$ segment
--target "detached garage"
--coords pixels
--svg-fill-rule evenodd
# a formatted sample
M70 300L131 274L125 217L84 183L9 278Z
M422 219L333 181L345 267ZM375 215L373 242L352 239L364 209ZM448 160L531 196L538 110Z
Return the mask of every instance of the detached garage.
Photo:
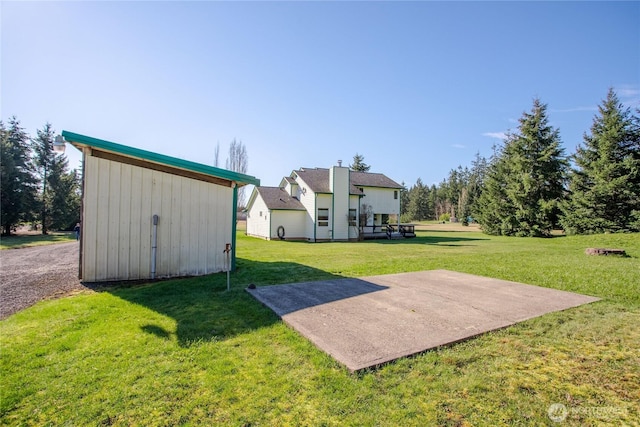
M226 267L225 246L231 244L231 269L235 269L235 246L237 199L238 188L246 184L259 185L259 180L251 176L130 147L69 132L63 130L64 139L83 152L83 182L80 254L80 279L89 282L149 279L209 274L224 271Z

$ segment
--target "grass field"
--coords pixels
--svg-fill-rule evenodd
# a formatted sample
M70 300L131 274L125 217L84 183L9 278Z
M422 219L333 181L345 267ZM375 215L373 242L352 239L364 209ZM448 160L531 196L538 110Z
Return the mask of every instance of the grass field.
M74 241L76 240L74 232L49 232L49 234L45 235L33 233L12 235L10 236L2 236L0 239L0 250L5 249L12 249L36 246L61 243Z
M312 244L296 242L264 241L238 235L238 271L232 275L232 291L226 292L225 274L106 289L43 302L0 322L1 424L6 425L313 425L471 426L475 425L640 425L640 235L571 236L548 239L490 237L479 233L429 230L410 240ZM544 316L458 344L388 364L376 370L352 374L285 325L243 290L249 283L260 285L433 269L447 269L599 296L603 301ZM590 257L583 254L586 247L622 247L630 257ZM548 416L550 405L560 404L551 415L565 418L556 424Z

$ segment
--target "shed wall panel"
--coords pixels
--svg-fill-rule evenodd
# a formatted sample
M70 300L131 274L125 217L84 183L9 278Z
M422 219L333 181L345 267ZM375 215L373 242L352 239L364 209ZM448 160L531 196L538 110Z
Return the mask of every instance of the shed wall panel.
M196 275L222 271L224 266L222 256L216 256L217 251L221 253L226 242L231 242L233 202L232 188L192 179L90 156L86 156L83 228L83 248L82 267L83 281L150 279L152 219L153 214L159 215L156 277L172 277L184 275Z
M142 249L141 230L142 226L141 221L141 207L143 202L142 195L142 168L130 168L131 173L130 178L131 197L130 204L131 220L129 226L130 249L129 260L129 275L132 280L140 279L141 275L140 257L140 253Z

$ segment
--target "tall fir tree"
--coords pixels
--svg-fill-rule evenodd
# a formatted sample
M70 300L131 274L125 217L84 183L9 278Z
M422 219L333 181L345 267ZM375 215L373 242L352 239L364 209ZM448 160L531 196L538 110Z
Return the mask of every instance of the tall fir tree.
M485 233L520 236L550 236L553 229L558 223L559 205L563 198L567 162L561 143L558 130L548 124L547 107L539 99L535 99L530 113L524 113L520 120L518 131L508 135L496 159L492 162L485 187L479 202L479 221Z
M8 128L0 120L0 198L1 202L0 211L2 230L2 234L7 235L11 234L12 229L21 222L30 220L36 204L36 180L33 174L33 168L30 158L29 136L20 125L19 121L15 116L9 119Z
M613 89L609 89L607 96L600 106L591 126L591 134L584 134L584 144L578 147L573 157L575 166L570 173L569 198L562 206L562 226L567 234L580 234L610 232L640 231L640 114L633 115L629 108L624 108Z
M81 186L80 179L76 170L68 171L68 160L63 156L55 157L52 167L52 173L48 176L49 196L49 228L55 230L71 230L76 223L80 220L80 213L81 197L80 190Z
M371 166L364 163L364 156L357 153L356 153L353 158L353 162L349 167L351 170L356 171L363 172L367 172L369 171Z
M409 190L409 201L407 207L407 216L412 220L424 220L429 218L431 209L429 202L429 188L423 184L422 180L418 178L415 185Z
M34 161L41 186L40 201L40 205L39 209L42 234L47 234L51 224L51 220L50 213L48 209L50 205L52 196L49 186L50 181L57 181L60 176L53 176L61 173L60 168L54 167L57 161L53 146L55 135L55 131L50 123L46 123L43 129L38 129L36 138L32 140L34 156Z
M409 202L409 196L408 192L409 192L403 180L402 184L402 188L400 190L400 213L401 217L406 215Z

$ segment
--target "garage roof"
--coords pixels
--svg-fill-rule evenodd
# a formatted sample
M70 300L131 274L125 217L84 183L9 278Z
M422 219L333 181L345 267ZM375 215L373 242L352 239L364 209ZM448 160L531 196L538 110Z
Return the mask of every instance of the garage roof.
M160 154L82 135L64 130L62 134L66 141L82 151L85 148L90 148L94 156L139 166L205 181L218 183L222 180L228 183L235 182L239 186L250 184L260 186L260 180L254 177L228 170L202 164Z
M307 210L297 198L291 196L283 189L279 187L256 187L256 191L260 194L268 209L273 210Z

